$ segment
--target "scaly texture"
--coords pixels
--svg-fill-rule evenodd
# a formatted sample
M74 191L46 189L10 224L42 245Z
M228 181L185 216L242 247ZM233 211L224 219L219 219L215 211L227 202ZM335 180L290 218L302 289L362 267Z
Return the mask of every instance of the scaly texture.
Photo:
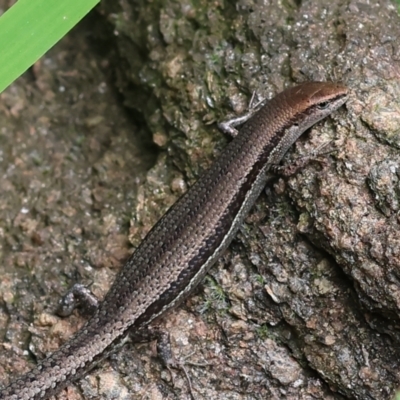
M57 392L68 383L83 375L109 352L113 343L121 340L131 327L140 328L148 324L155 318L183 300L200 281L214 262L228 246L247 213L264 187L270 166L279 162L293 142L309 127L341 106L347 100L347 88L333 83L314 83L310 82L286 90L270 101L244 125L237 136L226 148L210 168L170 209L158 222L149 233L121 270L109 292L93 316L73 338L29 373L22 377L0 392L0 399L15 400L44 399Z

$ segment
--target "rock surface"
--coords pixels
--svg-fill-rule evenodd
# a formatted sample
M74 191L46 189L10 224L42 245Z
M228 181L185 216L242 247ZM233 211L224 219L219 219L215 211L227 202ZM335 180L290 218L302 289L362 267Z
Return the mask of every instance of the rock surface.
M217 131L215 122L244 111L254 90L257 99L272 96L287 86L306 80L341 80L353 90L348 105L304 135L286 157L285 164L326 144L329 151L288 179L276 178L262 195L230 249L211 271L201 288L185 304L160 323L171 333L176 356L186 359L196 399L390 399L400 385L399 322L400 290L399 167L398 102L400 91L400 21L392 2L347 0L295 1L202 1L184 4L179 1L104 1L93 16L36 64L32 70L0 96L1 129L0 264L0 330L4 350L0 355L0 376L14 376L28 370L32 360L23 348L38 358L58 347L83 320L77 315L64 321L52 315L58 296L76 281L94 283L94 291L104 295L118 266L129 252L127 222L130 221L129 240L135 247L154 223L214 159L228 141ZM175 381L153 356L148 344L128 345L59 398L190 399L185 375L174 370ZM114 44L109 51L76 46L77 38L91 31L90 47L100 40ZM142 131L133 128L124 106L141 116ZM159 150L143 142L143 129ZM122 94L123 103L111 92L113 83Z

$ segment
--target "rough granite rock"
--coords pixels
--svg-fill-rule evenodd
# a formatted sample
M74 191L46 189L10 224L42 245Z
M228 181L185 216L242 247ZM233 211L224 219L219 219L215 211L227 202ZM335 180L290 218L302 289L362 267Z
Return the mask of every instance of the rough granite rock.
M391 399L400 385L399 318L400 297L399 156L398 100L400 92L400 18L390 1L346 0L294 1L153 1L105 0L97 10L102 17L95 17L50 54L33 69L34 78L25 75L24 87L17 83L0 97L0 114L16 124L13 134L7 126L0 131L1 158L0 235L1 240L0 329L4 351L0 353L0 376L13 376L29 369L29 357L21 350L28 348L35 357L56 349L83 320L77 315L65 321L51 315L58 296L77 280L94 284L99 294L104 293L115 271L128 252L126 223L130 217L129 240L135 247L160 216L212 161L228 140L217 131L215 122L245 110L254 91L257 99L272 96L287 86L307 80L340 80L353 90L346 106L303 136L289 153L284 164L321 148L316 160L288 179L277 177L256 204L226 255L213 268L201 288L182 306L160 323L171 333L176 355L185 359L196 399ZM92 373L60 398L190 399L188 386L183 373L174 370L175 382L155 358L148 344L128 345ZM65 62L61 75L57 67L68 57L75 59L74 38L87 31L113 44L111 52L89 57L86 78L77 80L82 73ZM144 146L137 152L143 133L128 134L123 105L140 115L154 144L159 147L157 158L143 180L144 164L139 161L155 155L154 147ZM94 94L114 83L122 95L124 105L111 96L104 105ZM96 62L113 75L105 85L95 71ZM41 102L26 123L26 110L32 101ZM79 66L91 51L79 49Z

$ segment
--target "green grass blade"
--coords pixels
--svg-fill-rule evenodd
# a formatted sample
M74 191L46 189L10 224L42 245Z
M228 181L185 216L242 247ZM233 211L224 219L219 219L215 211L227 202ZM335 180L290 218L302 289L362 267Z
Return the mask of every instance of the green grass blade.
M0 93L35 62L71 29L97 4L100 0L20 0L0 17Z

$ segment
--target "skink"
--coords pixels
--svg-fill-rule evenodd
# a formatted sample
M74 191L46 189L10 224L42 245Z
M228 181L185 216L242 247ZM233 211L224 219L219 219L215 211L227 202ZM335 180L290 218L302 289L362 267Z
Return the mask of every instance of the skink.
M229 245L248 212L266 184L268 172L272 166L278 164L289 148L306 129L327 116L347 101L349 89L336 83L308 82L284 91L271 100L249 119L212 165L188 191L176 202L151 230L123 267L105 298L89 321L66 343L57 351L42 361L30 372L16 380L0 392L0 399L15 400L45 399L58 392L70 382L82 376L109 352L114 342L120 341L131 331L139 330L173 307L182 302L202 279L212 265Z

